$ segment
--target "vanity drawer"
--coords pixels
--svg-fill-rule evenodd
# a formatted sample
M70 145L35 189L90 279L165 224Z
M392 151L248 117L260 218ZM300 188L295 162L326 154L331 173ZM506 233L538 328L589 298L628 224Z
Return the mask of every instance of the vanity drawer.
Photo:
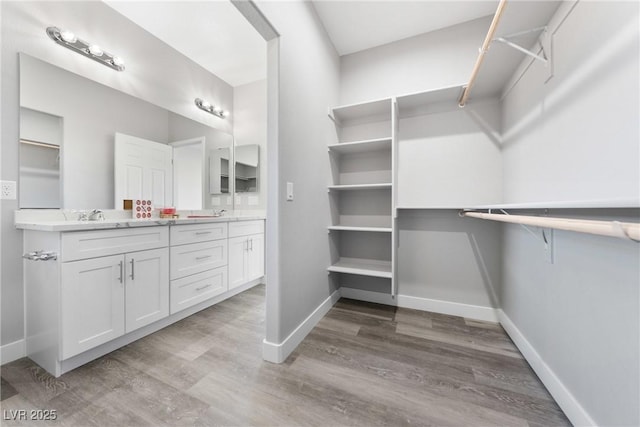
M235 237L248 235L255 234L259 234L264 233L264 220L253 220L249 221L240 221L229 223L229 237Z
M176 225L170 227L170 237L171 245L179 245L223 239L227 239L228 229L226 222L221 222L219 223L191 224L189 225Z
M227 265L227 239L215 241L170 247L170 279L172 280L202 272L211 269Z
M146 226L144 227L91 231L63 232L61 239L61 258L62 262L85 259L165 247L169 244L169 231L167 226Z
M171 281L170 306L170 313L173 314L194 305L213 297L221 294L227 291L227 270L226 266L207 271L183 278Z

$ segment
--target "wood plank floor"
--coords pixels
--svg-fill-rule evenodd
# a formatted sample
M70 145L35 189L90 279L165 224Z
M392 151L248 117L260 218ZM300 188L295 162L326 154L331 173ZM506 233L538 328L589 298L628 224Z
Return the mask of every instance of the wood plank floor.
M292 426L386 425L481 426L560 426L571 425L499 325L455 317L346 300L339 301L283 365L275 365L261 361L261 341L264 335L264 286L258 286L55 379L26 358L1 366L2 425L121 426L210 426L221 425ZM9 420L11 410L49 409L58 411L56 422Z

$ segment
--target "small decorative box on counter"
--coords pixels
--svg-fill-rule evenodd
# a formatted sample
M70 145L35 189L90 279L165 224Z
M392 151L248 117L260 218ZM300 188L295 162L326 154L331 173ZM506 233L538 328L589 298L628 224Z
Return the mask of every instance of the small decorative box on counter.
M176 208L174 207L166 207L161 209L160 210L160 218L173 219L178 218L179 216L176 212Z
M151 200L134 199L133 202L132 217L135 219L151 219L152 215L153 207Z

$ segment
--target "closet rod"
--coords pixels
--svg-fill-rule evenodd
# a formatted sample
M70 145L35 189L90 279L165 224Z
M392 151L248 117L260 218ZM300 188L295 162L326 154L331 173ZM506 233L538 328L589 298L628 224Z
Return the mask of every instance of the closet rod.
M640 241L640 224L636 223L626 223L615 221L607 221L585 220L558 218L516 215L496 214L467 211L463 211L461 216L511 223L570 231L628 239L636 241Z
M467 101L471 89L475 81L481 65L493 39L506 4L506 0L500 0L500 2L494 16L486 37L481 47L470 77L468 83L465 87L459 102L459 107L464 107Z

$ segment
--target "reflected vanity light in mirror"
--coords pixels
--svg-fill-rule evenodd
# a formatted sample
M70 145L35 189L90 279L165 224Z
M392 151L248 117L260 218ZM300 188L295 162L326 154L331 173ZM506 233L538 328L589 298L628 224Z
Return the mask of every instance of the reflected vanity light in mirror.
M120 58L101 49L98 45L81 40L72 32L66 29L62 30L56 27L48 27L46 30L48 36L57 43L73 51L118 71L122 71L125 69L124 65L124 61Z
M229 114L228 112L223 110L219 107L211 105L209 102L200 98L195 98L195 105L202 110L221 118L226 118Z

